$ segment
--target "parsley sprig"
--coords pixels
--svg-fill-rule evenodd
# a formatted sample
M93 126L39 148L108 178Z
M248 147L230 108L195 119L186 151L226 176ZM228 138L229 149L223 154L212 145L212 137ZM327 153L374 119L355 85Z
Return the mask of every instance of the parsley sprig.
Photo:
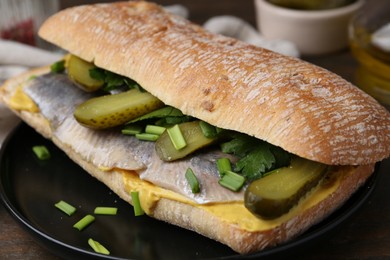
M90 70L89 73L91 77L92 78L98 80L104 81L103 90L108 92L122 87L124 86L130 88L128 89L133 89L133 88L137 89L141 91L144 91L140 85L135 81L129 78L109 71L101 68L96 67Z
M236 163L234 167L234 172L239 172L250 182L262 177L268 172L274 169L289 165L291 157L290 154L281 148L272 145L264 141L243 134L235 133L233 139L227 142L221 144L221 148L222 152L233 154L240 158Z

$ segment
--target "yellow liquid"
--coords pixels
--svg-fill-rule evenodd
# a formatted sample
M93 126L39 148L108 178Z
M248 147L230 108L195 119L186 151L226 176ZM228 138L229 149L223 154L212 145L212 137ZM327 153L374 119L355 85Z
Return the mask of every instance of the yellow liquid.
M386 106L390 106L390 53L382 50L374 46L370 43L371 39L370 35L366 34L359 38L364 41L359 44L356 41L352 40L351 45L351 49L352 53L359 63L360 65L356 73L356 85Z

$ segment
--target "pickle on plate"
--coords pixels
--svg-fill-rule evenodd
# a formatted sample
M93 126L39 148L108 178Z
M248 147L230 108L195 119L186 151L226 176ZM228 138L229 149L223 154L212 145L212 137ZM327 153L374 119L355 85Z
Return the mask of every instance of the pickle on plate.
M273 219L281 216L286 213L308 192L317 185L326 173L328 166L323 164L297 157L294 157L290 166L277 169L262 178L254 181L246 188L244 201L246 208L258 217L265 219Z
M103 86L104 82L103 80L98 80L91 77L89 71L97 67L93 64L88 62L78 57L73 55L69 55L66 65L67 65L68 76L74 81L80 84L79 87L86 91L91 92L95 91L99 89Z
M98 129L102 129L109 128L121 125L133 119L157 109L164 105L161 101L149 93L147 92L142 92L136 89L134 89L117 94L107 95L93 98L88 100L76 107L74 114L75 119L81 124L87 127Z
M177 150L172 142L167 130L162 134L156 142L155 146L156 152L162 161L172 161L183 158L189 154L195 151L211 144L218 138L215 137L211 138L205 137L199 123L201 121L193 121L179 124L180 129L186 143L186 145L184 148Z

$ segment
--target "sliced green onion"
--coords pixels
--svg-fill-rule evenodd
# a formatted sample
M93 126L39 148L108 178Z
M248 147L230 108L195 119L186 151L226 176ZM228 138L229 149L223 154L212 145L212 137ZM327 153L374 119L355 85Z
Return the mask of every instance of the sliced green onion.
M131 192L131 196L133 204L134 212L135 216L139 216L144 214L144 210L142 208L139 198L139 192L137 191L133 191L135 192Z
M28 80L32 80L38 77L36 76L38 75L31 75L28 79Z
M94 211L94 214L99 215L116 215L118 210L116 207L96 207Z
M146 133L139 133L141 134L136 134L135 137L140 140L147 141L156 141L159 137L159 135Z
M75 207L62 200L61 200L55 204L55 207L59 209L63 212L69 216L73 215L75 213L76 209Z
M232 171L231 163L229 159L227 158L221 158L219 159L218 159L216 163L217 163L217 168L219 173L221 177L224 176L226 171Z
M121 130L121 133L127 135L135 135L141 133L143 129L143 127L138 125L131 125L127 126Z
M95 220L95 217L91 215L88 214L72 226L75 228L79 230L80 231L87 227L90 224Z
M38 158L38 159L42 160L46 160L50 158L51 157L50 154L49 150L43 145L36 145L38 146L33 146L32 149L35 154Z
M245 177L231 171L225 171L225 173L223 177L219 180L219 184L233 191L238 191L241 189L245 182Z
M216 127L213 126L206 122L202 121L200 121L199 124L200 127L204 136L208 138L213 138L217 136L217 131Z
M91 238L89 238L88 241L88 243L95 252L107 255L111 254L110 253L106 248L97 241L96 241Z
M50 66L51 72L55 73L59 73L64 71L65 69L65 60L61 60L59 61L54 63Z
M186 147L187 144L178 124L176 124L176 125L172 127L167 129L168 134L172 143L177 151L178 150L179 150L185 147Z
M149 134L160 135L166 130L166 128L161 126L151 125L147 125L145 129L145 132Z
M191 188L193 194L198 193L200 192L200 186L198 180L193 171L191 168L188 168L185 174L185 176Z

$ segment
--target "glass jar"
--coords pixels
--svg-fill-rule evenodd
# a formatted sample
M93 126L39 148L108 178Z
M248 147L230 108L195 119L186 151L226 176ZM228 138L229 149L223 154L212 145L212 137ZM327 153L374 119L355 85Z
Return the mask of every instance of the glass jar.
M59 0L0 0L0 38L2 39L15 41L34 46L43 47L48 47L37 35L38 28L48 16L58 11L59 9Z
M390 1L386 0L375 0L365 6L352 20L350 24L349 31L350 44L352 53L358 62L359 66L356 72L356 85L375 98L387 107L390 107Z

